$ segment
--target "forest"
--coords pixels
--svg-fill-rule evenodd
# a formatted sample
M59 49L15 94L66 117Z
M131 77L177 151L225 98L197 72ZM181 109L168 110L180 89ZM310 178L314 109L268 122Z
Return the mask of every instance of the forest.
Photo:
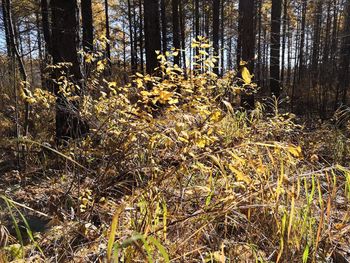
M324 262L345 263L350 261L350 0L0 0L0 262L260 262Z

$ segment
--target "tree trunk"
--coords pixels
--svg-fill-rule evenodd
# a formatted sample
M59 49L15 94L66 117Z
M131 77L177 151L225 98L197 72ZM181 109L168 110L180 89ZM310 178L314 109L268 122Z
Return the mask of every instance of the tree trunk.
M341 46L340 55L341 53L340 61L339 80L339 84L340 88L339 89L341 92L341 100L342 104L346 105L347 101L347 95L350 84L350 48L350 0L347 0L345 4L344 11L344 22L342 32Z
M220 21L219 23L220 17L220 0L212 0L213 16L213 33L212 31L213 39L213 44L214 56L219 56L219 33ZM219 74L218 62L216 62L213 70L215 74Z
M284 78L285 80L285 60L286 46L287 32L288 14L288 0L283 0L283 17L282 36L282 52L281 71L280 83L283 87L284 82L285 84Z
M49 54L51 55L52 53L52 39L50 26L49 9L48 0L41 0L41 8L42 22L43 34L45 42L46 48L46 55Z
M167 50L167 24L166 11L166 7L165 0L161 0L161 22L162 28L161 26L162 34L162 51L164 55Z
M27 86L27 75L24 63L21 55L18 48L18 44L16 41L13 19L12 18L12 4L11 0L4 0L5 2L6 14L7 12L9 40L10 48L13 52L14 57L16 58L18 63L21 80L24 85L23 90L24 88L24 92L27 92L28 87ZM30 107L28 102L25 102L25 109L24 130L23 135L26 136L28 135L29 123L29 119Z
M254 0L239 0L239 29L237 57L237 65L240 65L241 60L246 62L247 64L245 65L251 73L254 72L254 45L255 41L254 28ZM254 99L254 95L250 94L243 94L241 97L241 106L247 109L253 109L255 104ZM239 68L242 69L242 67Z
M303 0L302 5L302 13L301 28L300 32L301 36L300 37L299 56L299 66L298 83L299 85L303 78L304 70L304 57L305 39L305 34L306 20L307 4L307 0Z
M179 0L172 0L172 15L173 33L173 45L175 49L175 50L179 51L178 56L175 56L174 59L174 64L175 64L179 65L180 63L181 58L180 51L180 38L179 19Z
M195 0L195 38L197 39L200 34L200 23L199 19L200 21L199 8L199 0Z
M65 65L54 72L54 78L56 79L60 77L63 70L69 80L80 88L79 90L75 90L73 94L81 95L83 88L83 77L79 52L80 48L79 25L79 9L77 0L51 0L52 20L52 55L54 64L63 63L70 63L70 65ZM60 91L60 86L55 83L54 86L54 92L57 98L56 103L56 137L58 141L66 139L79 137L87 132L88 128L86 124L82 122L79 116L79 102L69 103L65 96Z
M107 64L107 68L105 72L107 76L110 76L111 74L112 67L111 54L110 39L110 35L109 16L109 5L108 0L105 0L104 4L105 14L105 19L106 37L107 41L106 46L106 54ZM75 1L77 0L73 0Z
M315 12L316 11L314 19L314 35L313 39L312 56L312 66L313 76L312 76L314 83L318 83L318 77L319 59L320 47L321 43L320 42L321 36L322 16L323 0L318 0Z
M5 35L6 45L7 49L7 53L9 58L13 56L13 51L11 48L11 44L9 28L8 15L5 1L7 0L2 0L2 7L3 19Z
M180 0L179 6L180 18L179 16L180 22L181 41L181 50L182 48L181 54L182 62L182 66L184 70L185 74L187 74L186 63L186 41L185 28L186 24L185 17L184 9L183 0Z
M262 75L262 62L263 64L262 57L262 45L261 41L262 37L262 1L258 1L258 8L257 6L258 12L258 30L257 57L258 62L257 69L257 83L258 87L262 87L263 82L262 81L263 76Z
M279 97L281 92L280 85L280 38L281 16L282 0L272 0L271 23L271 40L270 63L270 87L271 95L276 95L274 96Z
M225 22L224 12L225 0L221 0L221 27L220 31L221 41L221 53L220 57L221 65L221 70L220 75L223 76L224 74L224 70L225 64L224 66L225 58L224 54L225 48L225 27L224 20Z
M133 20L133 42L134 46L133 48L134 56L133 54L134 60L134 72L136 72L138 68L138 59L137 55L138 49L138 41L137 27L138 27L136 19L136 0L133 0L133 10L132 14Z
M131 68L133 75L136 71L135 54L134 47L134 43L133 26L131 10L131 4L130 0L128 0L128 13L129 29L130 47L131 64Z
M42 88L46 86L44 72L45 67L44 66L44 59L42 47L42 42L41 27L39 15L39 11L37 11L36 14L36 18L37 42L38 48L39 62L40 72L41 82Z
M93 51L93 21L92 4L92 0L81 0L81 7L82 19L83 37L82 41L84 50L87 51Z
M142 4L142 0L139 0L139 22L140 26L139 30L140 30L139 42L140 54L140 59L141 69L142 75L144 72L144 51L143 34L143 19Z
M144 19L145 35L146 57L146 72L149 74L153 74L158 66L158 63L156 51L160 51L161 47L160 25L159 24L159 7L158 0L144 0Z

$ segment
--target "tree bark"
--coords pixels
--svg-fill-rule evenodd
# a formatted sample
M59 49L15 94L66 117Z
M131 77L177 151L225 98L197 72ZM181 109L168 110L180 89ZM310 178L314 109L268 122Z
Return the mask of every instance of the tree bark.
M166 9L166 5L165 0L161 0L161 21L162 39L162 51L165 55L165 53L167 50L167 26Z
M156 51L160 51L161 47L160 27L159 22L159 7L158 0L144 0L144 19L145 35L146 57L146 72L149 74L153 74L158 66L158 63Z
M199 8L199 0L195 0L195 38L197 39L200 34L200 23L199 19L200 21Z
M240 65L240 62L243 61L247 63L246 66L251 73L254 72L254 48L255 44L254 25L254 0L239 0L239 32L237 48L237 65ZM241 106L247 109L253 109L255 105L254 95L250 94L242 94L241 99Z
M24 86L24 92L27 92L28 87L27 86L27 75L24 63L22 59L22 57L19 51L18 44L16 41L13 19L12 18L12 4L11 0L3 0L5 1L5 5L4 6L6 9L7 16L8 22L8 28L9 38L10 50L12 50L14 58L16 58L18 63L21 80ZM23 136L27 136L29 131L29 121L30 107L28 102L25 102L24 128ZM15 91L15 94L17 94L17 91Z
M81 0L81 7L82 19L83 37L82 41L83 43L83 47L85 51L93 51L93 40L94 36L93 27L93 21L92 4L92 0Z
M178 56L175 56L174 59L174 64L175 64L179 65L181 60L180 49L180 38L179 19L179 0L172 0L172 15L173 33L173 45L175 49L175 50L179 51Z
M42 24L44 40L46 45L46 54L52 54L52 40L50 24L48 0L41 0L41 6Z
M130 47L131 66L131 68L133 75L136 71L135 54L135 52L134 47L135 47L134 43L133 26L134 26L133 24L131 10L131 4L130 0L128 0L128 13L129 29Z
M83 77L79 52L80 48L79 23L79 9L77 0L51 0L52 20L52 55L54 64L65 63L70 63L70 65L65 65L54 72L54 78L57 79L61 76L63 70L69 80L80 88L76 90L75 89L74 94L81 95L83 88ZM71 138L77 138L87 132L88 128L86 123L82 122L79 113L79 103L77 102L70 103L60 91L60 86L56 83L54 83L54 92L56 96L56 139L59 141L65 140Z
M350 29L350 0L347 0L345 4L344 11L344 26L342 30L341 48L340 53L341 54L340 59L339 82L339 86L340 86L339 90L341 91L341 100L342 104L346 105L347 103L347 95L350 85Z
M186 23L185 18L184 5L183 0L179 0L179 6L180 18L179 16L180 23L181 41L181 49L182 66L184 70L185 74L187 74L186 71L187 71L186 66L186 40L185 29Z
M139 27L140 33L139 40L140 56L141 72L144 73L144 53L143 32L143 19L142 4L142 0L139 0L139 19L140 29Z
M300 34L301 34L300 38L299 55L299 67L298 82L300 85L301 80L303 79L304 69L304 57L305 39L305 34L306 20L307 4L307 0L303 0L302 5L302 10L301 27Z
M274 96L279 97L281 92L280 85L280 36L281 20L281 16L282 0L272 0L271 23L271 40L270 63L270 87L271 95L276 95Z
M213 27L212 31L213 39L213 44L214 56L219 56L219 37L220 17L220 0L212 0L213 16ZM219 75L219 71L218 62L216 62L213 70L215 74Z
M110 77L112 68L111 53L110 38L110 34L109 15L109 4L108 0L105 0L104 4L105 14L105 19L106 37L107 41L106 46L106 54L107 64L107 68L105 72L108 77L109 75Z
M221 70L220 75L222 76L224 75L224 71L225 65L224 66L225 60L224 52L225 50L225 14L224 15L225 0L221 0L221 26L220 30L221 42L221 53L220 57L221 65Z
M5 1L7 0L2 0L2 9L3 19L5 35L6 45L7 49L7 53L9 58L12 57L13 53L13 51L11 48L10 34L9 30L9 26L8 15Z

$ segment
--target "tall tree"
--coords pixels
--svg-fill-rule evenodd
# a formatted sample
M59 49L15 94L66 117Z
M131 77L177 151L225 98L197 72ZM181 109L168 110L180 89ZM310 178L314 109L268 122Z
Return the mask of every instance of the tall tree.
M92 0L81 0L81 7L82 19L83 37L82 41L84 50L87 51L92 51L93 49L93 40L94 36L93 29L93 19L92 4Z
M77 0L51 0L52 22L52 55L54 64L63 63L68 63L71 65L65 65L60 69L54 72L56 80L62 73L63 69L68 79L80 88L75 90L75 95L80 95L83 88L83 77L79 52L80 48L80 38L79 33L80 29L79 22L79 9ZM70 138L78 137L87 130L86 124L82 122L79 117L79 106L77 102L70 104L61 91L59 86L56 82L54 85L54 92L56 96L56 138L59 140Z
M175 49L175 50L180 51L180 39L179 14L179 0L172 0L172 15L173 33L173 45ZM178 56L177 56L174 57L174 64L175 64L179 65L181 56L179 51Z
M6 44L8 57L11 57L12 55L11 44L10 40L9 23L7 9L6 3L5 1L7 0L2 0L2 10L3 20L5 35Z
M42 23L43 33L46 49L46 55L48 54L52 54L52 40L50 24L49 7L48 0L41 0L41 7Z
M199 0L195 0L195 38L197 38L200 34L200 22L199 5Z
M12 53L11 56L16 59L18 63L21 80L24 85L24 89L25 93L28 89L27 82L27 75L22 55L20 55L24 53L23 52L20 54L16 37L16 34L14 28L14 23L12 17L12 1L10 0L2 0L5 1L4 7L6 8L7 18L7 23L9 36L9 41L10 49ZM26 136L28 135L29 123L30 106L28 102L25 102L25 114L24 127L24 131L23 135ZM17 91L15 91L15 97L17 97ZM19 134L19 131L17 131L17 134Z
M243 65L251 72L255 71L254 70L255 34L254 36L254 0L239 0L239 25L238 23L239 30L237 48L237 65L240 65L242 60L247 64ZM254 95L250 94L242 94L241 99L241 106L247 109L253 109L255 103L254 99ZM241 71L243 68L243 66L239 66Z
M181 48L182 50L181 55L182 61L182 65L185 71L185 75L186 73L186 43L185 26L186 26L185 22L185 16L184 5L183 0L179 0L179 8L180 18L179 16L180 22L181 41Z
M146 58L146 72L150 74L154 73L157 66L158 68L158 63L156 51L160 51L161 47L160 25L159 24L159 5L158 0L144 0L144 18L145 36Z
M224 74L225 60L225 39L225 15L224 11L225 4L225 0L221 0L221 23L220 27L221 45L221 53L220 57L221 65L221 76L225 75Z
M282 0L272 0L271 23L271 40L270 63L270 86L271 94L277 97L281 96L280 95L280 46L281 48L280 41L281 18Z
M284 82L285 68L285 61L286 45L287 33L288 15L288 0L283 0L283 17L282 22L283 20L282 33L282 54L281 71L280 84L283 84Z
M219 24L220 16L220 0L212 0L213 14L213 30L212 34L213 36L213 42L214 56L218 56L219 54L219 30L220 22ZM214 69L214 73L217 74L219 73L218 64L219 63L215 63Z
M130 0L128 0L128 14L129 28L130 46L131 64L132 73L135 73L136 71L135 53L135 46L134 41L135 43L133 28L135 26L133 22L132 17L131 9L132 9Z
M307 4L307 0L303 0L302 2L301 19L300 42L299 49L299 68L298 81L299 85L301 80L302 80L304 72L304 62L305 58L304 55L305 43L306 23Z
M347 94L350 86L349 81L350 83L350 0L347 0L345 5L344 12L344 21L342 33L341 50L340 65L339 84L341 92L341 98L340 98L342 103L345 104L347 103Z
M144 51L143 34L143 17L142 4L142 0L139 0L139 15L140 33L139 40L140 58L141 71L143 74L144 70Z
M165 53L167 50L167 25L166 8L166 4L165 0L161 0L161 21L162 39L162 51L165 55Z
M106 52L107 64L108 64L106 72L107 75L111 75L111 70L112 66L111 55L110 36L110 32L109 15L109 4L108 0L106 0L104 1L105 19L106 38L107 39L106 48Z

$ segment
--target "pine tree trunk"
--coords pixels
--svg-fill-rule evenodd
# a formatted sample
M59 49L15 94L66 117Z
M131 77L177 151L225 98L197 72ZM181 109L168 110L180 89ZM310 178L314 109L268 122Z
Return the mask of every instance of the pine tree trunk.
M79 96L82 94L83 88L83 79L81 59L79 54L80 46L80 38L79 33L80 29L79 22L79 9L77 0L51 0L52 20L52 55L54 64L63 63L70 63L70 65L63 66L54 72L54 78L56 79L60 77L64 70L68 79L80 88L73 92ZM79 137L87 132L88 130L86 123L82 122L79 113L79 102L69 103L65 96L59 91L60 86L54 82L54 92L56 96L56 137L58 141Z
M282 52L281 71L280 83L283 87L283 85L285 82L285 62L286 44L287 34L286 36L287 31L288 15L288 0L283 0L283 17L282 22L283 20L282 33Z
M301 27L300 34L301 34L300 38L299 55L299 66L298 83L299 85L302 79L303 79L304 71L304 56L305 40L305 36L306 18L307 4L307 0L303 0L302 5L302 10Z
M87 51L93 51L93 23L92 4L92 0L81 0L81 7L82 19L83 37L82 41L84 50Z
M8 17L6 5L5 1L7 0L2 0L2 8L3 20L5 35L6 44L7 50L7 54L9 58L12 57L13 53L13 51L11 48L11 44L10 37Z
M180 38L179 19L179 0L172 0L172 15L173 33L173 46L178 52L180 49ZM180 51L177 57L176 55L174 58L174 64L175 64L179 65L180 63L181 58Z
M339 82L339 89L341 92L341 100L342 104L346 105L347 103L347 95L350 85L350 0L347 0L345 4L344 11L344 22L342 32L341 46L340 55L341 53L340 59Z
M280 38L281 16L282 0L272 0L271 23L271 40L270 63L270 85L271 95L276 95L274 96L279 97L281 92L280 85Z
M50 22L49 9L48 0L41 0L41 8L42 22L43 34L46 47L46 58L48 54L52 55L52 38L51 33Z
M255 44L254 25L254 0L239 0L239 29L237 57L237 64L240 65L241 60L246 62L247 64L245 65L251 73L254 72L254 48ZM255 105L254 95L250 94L243 94L241 97L241 106L247 109L253 109ZM242 67L239 68L242 69Z
M149 74L153 74L158 66L158 63L156 51L160 51L161 47L160 25L159 24L159 7L158 0L144 0L144 18L145 36L146 58L146 72Z
M167 50L167 24L166 11L166 7L165 0L161 0L161 22L162 28L161 26L162 34L162 51L164 55Z
M107 64L107 68L105 72L106 75L109 76L111 75L112 65L111 57L111 53L110 38L110 34L109 15L109 5L108 0L105 0L104 4L105 14L105 20L106 36L107 40L108 40L106 44L106 54Z
M21 80L24 85L23 89L26 93L27 88L28 90L27 81L28 79L25 67L24 62L21 55L19 51L19 45L16 40L17 40L15 30L15 26L12 17L12 1L10 0L4 0L5 2L4 6L6 10L8 27L9 39L10 50L13 52L13 59L17 59L20 75ZM28 102L25 102L25 113L24 122L23 127L24 125L24 130L23 135L28 136L30 107Z
M221 70L220 75L222 76L224 75L225 61L225 40L225 16L224 10L225 4L225 0L221 0L221 26L220 30L221 42L221 53L220 57L221 65Z
M130 44L130 48L131 66L131 70L133 74L136 72L135 57L134 45L133 24L131 10L131 4L130 0L128 0L128 14L129 30Z
M179 6L180 18L179 16L180 22L181 41L181 46L182 52L181 50L182 66L186 75L187 68L186 70L186 41L185 28L186 24L185 17L183 0L179 0Z
M200 34L200 23L199 6L199 0L195 0L195 38L197 39Z
M140 33L139 42L140 56L141 72L143 75L144 71L144 51L143 34L143 19L142 4L142 0L139 0L139 19L140 29L139 27Z
M213 44L214 56L219 56L219 33L220 21L219 23L220 17L220 0L212 0L213 16L213 33L212 31L213 39ZM219 75L218 61L215 65L213 70L215 74Z

